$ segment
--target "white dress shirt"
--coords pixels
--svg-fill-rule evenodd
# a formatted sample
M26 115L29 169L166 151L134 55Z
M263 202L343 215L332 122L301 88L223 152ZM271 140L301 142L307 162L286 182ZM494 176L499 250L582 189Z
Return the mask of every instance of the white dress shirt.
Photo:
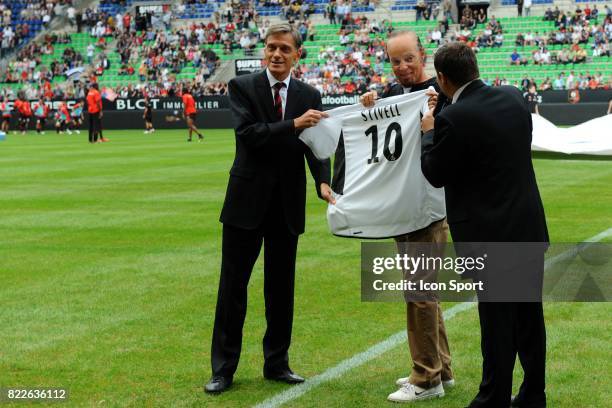
M453 95L451 104L455 104L458 99L460 95L467 86L476 80L476 79L473 80L466 83L458 89L457 90Z
M274 104L274 95L275 91L274 86L276 83L281 82L285 83L285 87L281 88L279 92L281 97L282 105L283 119L284 119L286 104L287 97L287 93L289 86L291 76L291 72L284 80L280 81L275 78L267 68L266 72L270 85Z

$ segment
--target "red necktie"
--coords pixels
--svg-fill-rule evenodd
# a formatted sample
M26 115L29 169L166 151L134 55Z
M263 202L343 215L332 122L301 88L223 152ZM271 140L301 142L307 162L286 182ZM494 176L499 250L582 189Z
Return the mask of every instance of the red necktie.
M282 100L280 93L280 90L286 86L284 82L278 82L273 86L274 90L274 109L276 113L277 120L279 120L279 121L283 119Z

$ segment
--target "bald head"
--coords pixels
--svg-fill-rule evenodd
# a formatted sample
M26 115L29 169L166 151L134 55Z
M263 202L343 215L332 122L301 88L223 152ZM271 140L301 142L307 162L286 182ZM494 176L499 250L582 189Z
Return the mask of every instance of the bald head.
M394 73L399 82L405 87L409 87L427 80L428 78L425 72L425 62L426 58L424 49L417 34L412 31L394 31L389 36L387 43L387 53Z
M388 43L397 40L404 41L408 41L414 44L418 47L422 49L423 48L421 44L420 39L415 31L409 30L396 30L391 32L388 36Z

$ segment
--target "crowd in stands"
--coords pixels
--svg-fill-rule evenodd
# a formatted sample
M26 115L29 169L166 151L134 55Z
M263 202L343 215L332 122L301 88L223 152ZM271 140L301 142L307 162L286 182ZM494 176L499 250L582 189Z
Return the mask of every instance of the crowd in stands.
M71 47L66 47L60 59L55 59L47 66L41 66L41 55L50 55L54 53L54 46L57 44L70 44L71 38L66 34L58 34L54 33L46 35L40 42L32 42L20 49L15 59L9 62L6 70L0 73L0 82L9 83L41 83L46 80L50 81L57 76L63 75L68 70L78 67L83 66L83 56Z
M548 33L530 32L517 34L515 41L516 47L538 47L531 52L531 58L522 55L516 50L510 55L510 64L517 65L526 65L530 63L537 65L562 64L562 65L583 63L587 62L588 56L587 48L591 48L593 58L604 56L610 56L609 44L612 39L612 13L606 15L601 24L597 24L595 8L587 13L577 12L570 16L561 11L548 9L544 20L555 21L555 29ZM562 49L553 51L549 50L549 45L561 45Z
M55 16L58 6L70 7L72 0L13 0L9 2L0 2L0 57L4 57L17 48L25 44L38 29L47 27L53 17Z
M591 73L592 72L582 73L577 73L573 70L568 73L562 72L553 79L548 77L538 84L535 80L526 75L520 82L511 83L505 78L497 76L493 79L483 78L483 82L491 86L513 85L526 92L532 84L540 91L551 90L589 89L593 90L598 89L612 89L612 80L605 78L601 72Z
M323 95L330 94L352 94L359 93L367 89L382 89L388 81L384 73L385 53L385 43L383 39L376 38L370 38L370 34L377 34L393 29L387 20L378 23L375 19L369 20L365 15L351 20L351 23L340 28L338 34L338 42L324 46L318 51L317 59L322 62L317 62L311 65L301 64L295 71L296 75L319 90ZM342 50L336 50L337 43L342 46ZM350 77L348 81L341 81L342 77ZM350 34L354 35L352 40Z
M309 18L315 7L314 2L306 0L231 1L221 8L214 2L214 12L209 20L172 29L170 25L173 15L206 0L184 0L172 8L165 8L161 14L134 15L119 8L89 8L79 13L70 4L65 14L78 31L83 28L95 39L82 54L71 47L66 47L61 56L43 67L40 56L53 54L55 44L70 43L68 35L50 35L21 49L17 57L0 76L0 82L21 82L33 98L43 95L82 97L85 92L84 81L52 90L49 82L75 68L84 67L83 79L99 82L113 65L118 75L128 77L132 83L115 87L112 91L119 96L176 96L184 83L188 83L196 95L222 95L227 93L226 83L208 83L219 64L219 58L212 48L221 46L222 52L229 54L240 48L248 56L261 44L270 22L257 16L256 6L281 6L285 17L297 27L304 41L317 39L316 28ZM318 50L317 63L299 65L294 71L295 76L314 86L323 94L358 94L374 88L380 91L392 81L385 73L385 42L379 35L394 30L388 20L380 21L351 13L353 5L369 5L369 1L336 0L325 4L325 16L331 23L340 24L337 41ZM548 8L543 20L554 21L555 29L549 33L529 32L517 34L514 43L517 48L510 57L510 64L519 65L574 64L588 61L587 47L593 47L593 57L610 55L609 42L612 38L612 12L607 5L601 11L595 6L578 9L571 13ZM466 42L476 51L489 47L502 47L505 41L502 25L494 16L488 17L483 9L474 10L467 6L463 9L459 20L461 29L447 33L450 19L450 0L427 2L420 0L417 4L417 19L438 19L438 26L427 31L424 42L437 44L457 40ZM601 75L587 73L543 81L539 88L610 86ZM29 1L34 5L29 12L36 16L39 10L51 11L48 4L67 4L65 0ZM188 66L194 77L185 82L177 76ZM2 23L10 22L10 14L6 17L6 7L0 4ZM504 77L487 80L491 85L507 84ZM122 5L121 0L103 0L103 4ZM549 50L552 44L568 45L560 50ZM106 43L116 40L116 46L110 49ZM111 53L120 57L118 62L108 57ZM537 47L532 53L523 47ZM102 10L113 10L112 15ZM476 33L476 27L484 27ZM343 49L336 50L338 43Z
M415 6L415 15L416 21L425 20L436 20L441 22L454 21L452 14L452 5L451 0L418 0Z

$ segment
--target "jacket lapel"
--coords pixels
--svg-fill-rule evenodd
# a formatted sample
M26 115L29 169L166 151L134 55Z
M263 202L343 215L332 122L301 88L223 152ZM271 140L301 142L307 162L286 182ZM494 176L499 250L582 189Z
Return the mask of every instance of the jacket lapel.
M301 89L301 83L296 79L292 77L289 83L289 87L287 91L287 99L285 109L284 120L295 118L296 114L296 110L299 106L299 97Z
M276 115L274 111L274 106L272 93L270 84L265 69L256 77L256 87L258 94L262 96L262 99L257 99L261 100L269 123L276 121Z

